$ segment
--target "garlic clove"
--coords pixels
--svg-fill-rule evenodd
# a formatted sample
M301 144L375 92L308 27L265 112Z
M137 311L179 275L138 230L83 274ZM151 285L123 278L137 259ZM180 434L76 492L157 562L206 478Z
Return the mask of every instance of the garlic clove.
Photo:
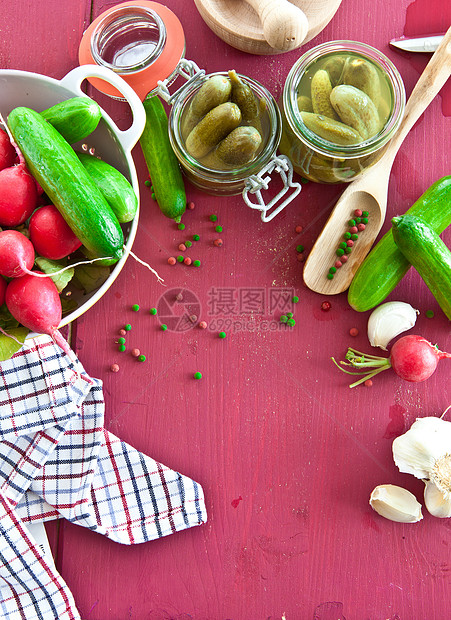
M449 493L442 493L432 481L427 480L424 492L425 505L430 514L436 517L443 518L451 517L451 497Z
M420 521L423 517L421 510L421 505L412 493L401 487L394 485L387 484L378 486L372 491L369 502L372 508L380 515L392 521L406 523L414 523Z
M429 479L437 464L448 458L451 448L451 423L440 418L432 417L424 417L416 420L408 431L394 440L392 446L394 462L401 472L411 474L420 479Z
M415 324L419 311L415 309L408 303L397 301L383 303L375 309L369 317L367 329L369 341L372 346L377 347L387 350L387 346L392 339L398 335L412 328Z

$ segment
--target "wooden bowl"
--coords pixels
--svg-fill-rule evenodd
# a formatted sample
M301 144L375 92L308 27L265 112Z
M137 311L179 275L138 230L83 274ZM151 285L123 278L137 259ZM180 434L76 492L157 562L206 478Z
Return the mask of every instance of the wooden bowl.
M242 51L259 55L270 55L283 53L288 50L276 49L270 46L264 36L262 23L259 16L252 6L244 0L194 0L200 14L210 29L220 38L233 47ZM308 31L305 38L290 49L295 49L308 42L320 33L333 17L341 4L341 0L290 0L291 4L304 12L308 21Z

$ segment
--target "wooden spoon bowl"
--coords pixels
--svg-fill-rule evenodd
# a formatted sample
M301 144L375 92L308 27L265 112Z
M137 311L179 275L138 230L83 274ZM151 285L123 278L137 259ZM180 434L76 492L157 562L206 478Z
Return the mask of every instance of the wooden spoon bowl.
M349 184L339 199L311 251L305 264L303 275L305 284L313 291L329 295L341 293L348 288L357 270L372 246L385 220L389 180L394 159L403 141L410 130L446 82L451 72L451 27L418 80L406 105L404 116L398 131L386 147L381 159L363 174ZM347 224L355 209L369 212L368 224L353 247L345 264L339 268L333 279L327 279L327 273L337 259L336 250L343 239L344 232L349 228Z

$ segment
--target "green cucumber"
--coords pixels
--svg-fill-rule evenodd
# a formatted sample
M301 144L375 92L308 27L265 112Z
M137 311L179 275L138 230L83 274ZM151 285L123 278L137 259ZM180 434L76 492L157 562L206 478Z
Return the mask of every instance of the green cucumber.
M26 107L17 107L8 115L8 126L25 159L28 169L47 195L50 201L56 206L74 233L94 257L107 257L118 260L123 253L124 237L118 219L71 147L61 134L38 113Z
M423 220L417 217L408 215L392 218L393 237L398 248L417 271L437 301L447 317L451 321L451 252L435 231Z
M101 108L96 102L88 97L79 96L61 102L41 112L41 115L71 144L84 139L95 130L101 118Z
M371 251L359 267L351 283L348 293L348 302L353 309L362 312L373 308L383 302L404 276L411 265L407 259L397 247L393 238L393 233L391 228L386 233ZM436 233L440 234L445 228L451 224L451 174L435 181L407 212L407 214L419 217L426 221Z
M105 198L116 215L120 223L126 223L131 221L135 217L138 207L138 199L132 186L123 174L106 162L90 154L81 152L77 152L77 156Z
M151 180L155 197L160 209L165 216L179 222L186 209L186 196L183 178L179 164L170 143L168 128L168 117L161 101L156 95L144 100L143 104L146 112L146 124L140 139L140 143Z

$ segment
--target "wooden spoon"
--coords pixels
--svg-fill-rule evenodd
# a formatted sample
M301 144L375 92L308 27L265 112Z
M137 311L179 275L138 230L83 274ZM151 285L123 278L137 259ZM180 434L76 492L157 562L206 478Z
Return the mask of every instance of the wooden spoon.
M398 130L386 147L382 158L366 172L348 185L338 201L311 251L305 264L303 275L305 284L313 291L329 295L341 293L348 288L356 271L373 244L383 224L386 212L389 178L394 159L404 139L412 127L446 82L451 72L451 27L446 33L440 45L425 68L414 88L406 105L403 119ZM337 272L332 280L327 279L327 273L336 260L336 250L343 239L343 235L355 209L369 212L368 224L353 247L352 253L348 255L348 260Z

